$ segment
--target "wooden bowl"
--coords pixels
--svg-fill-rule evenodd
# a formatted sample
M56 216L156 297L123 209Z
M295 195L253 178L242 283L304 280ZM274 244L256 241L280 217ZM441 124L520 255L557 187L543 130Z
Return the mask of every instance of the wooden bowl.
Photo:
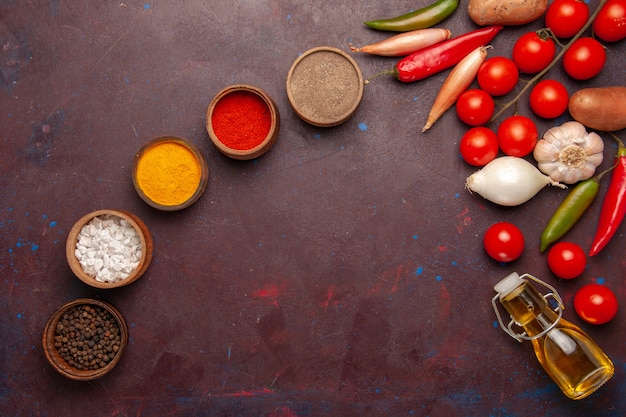
M128 328L125 320L119 311L111 305L105 302L94 299L83 298L75 300L65 304L55 311L46 324L42 339L45 356L54 369L62 375L70 379L84 381L96 379L110 372L119 362L128 344ZM80 310L84 305L107 312L114 321L114 326L119 329L119 337L116 342L117 349L109 352L105 349L99 350L100 354L109 355L109 361L104 365L95 364L95 369L79 369L68 362L60 353L63 343L62 337L68 335L57 335L57 326L62 320L65 313L73 309ZM95 335L90 336L88 340L92 340L97 350L97 344L106 338L100 333L98 342ZM92 351L96 358L99 351Z
M99 210L87 214L78 220L70 230L66 243L66 254L67 260L71 269L78 278L86 284L96 288L104 289L108 289L120 287L131 284L141 277L147 269L152 259L153 247L153 243L151 235L145 223L134 214L123 210ZM142 250L138 265L126 278L113 282L103 282L99 280L93 275L87 274L76 255L77 245L81 230L96 217L101 219L113 216L118 219L124 220L135 229L138 235Z
M244 84L236 84L225 88L216 95L209 105L206 116L206 124L207 132L211 140L220 152L229 157L240 160L247 160L257 158L269 151L277 139L280 127L280 115L276 105L269 95L259 88ZM251 146L239 144L237 140L242 138L246 130L244 126L253 119L255 112L248 111L245 116L232 117L233 122L238 120L243 127L231 126L233 133L231 138L225 132L216 133L215 119L222 109L222 106L235 106L231 101L236 95L243 97L248 97L249 101L257 101L261 110L269 116L269 130L264 137L253 138Z
M188 207L197 201L204 192L208 183L209 171L206 160L195 145L185 138L174 136L162 136L154 139L143 146L135 156L132 174L134 188L143 201L157 209L167 211L177 211ZM169 156L161 158L155 155L166 155L166 152L174 153L185 161L186 171L181 173L180 162ZM172 190L184 188L184 192L177 196ZM183 182L184 175L188 176L190 183Z
M299 117L310 124L321 127L332 127L343 123L351 117L358 107L363 95L364 81L359 67L353 58L340 49L329 47L317 47L307 51L298 57L292 65L289 71L286 84L287 94L290 104Z

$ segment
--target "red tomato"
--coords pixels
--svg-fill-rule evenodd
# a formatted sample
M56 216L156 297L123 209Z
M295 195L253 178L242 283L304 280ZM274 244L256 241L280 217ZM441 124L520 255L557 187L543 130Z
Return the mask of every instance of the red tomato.
M488 59L481 65L477 74L477 81L480 87L489 94L493 96L500 96L505 95L512 91L518 82L519 76L519 71L516 65L511 59L501 56L497 56Z
M554 35L559 38L570 38L580 31L587 21L590 14L587 4L581 0L556 0L550 4L546 12L545 19L546 26L551 29Z
M500 148L504 154L511 156L523 157L531 153L537 143L538 137L538 132L536 126L532 120L525 116L515 115L509 117L502 122L498 128L497 135Z
M493 99L489 94L482 90L478 89L470 89L461 94L457 100L456 105L456 112L461 121L471 126L478 126L484 124L489 121L495 110L495 104Z
M604 324L610 321L616 316L618 308L618 302L614 293L607 286L596 284L589 284L580 288L575 295L574 300L574 308L578 315L585 321L592 324Z
M490 257L499 262L510 262L515 260L520 257L524 249L525 243L522 232L513 224L506 222L500 222L494 224L488 228L484 236L483 243L485 250Z
M593 32L597 38L607 42L615 42L626 38L626 0L608 0L602 8L594 21L592 26Z
M577 80L587 80L594 77L600 73L606 61L606 53L604 47L595 39L588 37L581 37L575 41L565 53L563 57L563 65L565 70L568 75Z
M473 166L484 166L496 157L499 150L497 136L491 129L484 127L475 127L468 130L461 139L460 144L460 152L464 161Z
M587 259L584 250L577 244L570 242L559 242L552 247L548 253L547 260L550 270L558 277L564 279L572 279L581 275L585 270L587 263Z
M536 32L529 32L524 34L518 39L514 45L512 55L513 60L521 72L532 74L538 73L548 66L555 56L556 52L555 42L549 36L545 35L540 31L541 35Z
M530 106L534 113L541 117L551 119L559 117L565 112L568 107L569 99L569 95L565 86L561 83L555 80L542 80L533 87L529 98Z

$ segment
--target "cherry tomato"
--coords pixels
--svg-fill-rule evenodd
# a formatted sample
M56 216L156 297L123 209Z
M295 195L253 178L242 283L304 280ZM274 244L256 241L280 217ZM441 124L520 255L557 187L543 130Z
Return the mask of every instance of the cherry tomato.
M563 57L563 67L568 75L577 80L587 80L598 75L604 66L606 61L606 53L604 47L595 39L588 37L581 37L575 41L565 53Z
M490 257L499 262L510 262L520 258L525 246L524 236L518 227L513 224L506 222L500 222L494 224L488 228L484 236L483 243L485 250Z
M570 242L559 242L552 247L548 253L547 260L550 270L558 277L564 279L572 279L581 275L585 270L587 263L586 255L583 249L577 244Z
M517 115L506 118L499 126L497 132L499 146L503 153L510 156L524 157L532 152L538 140L538 134L537 127L531 119L525 116Z
M529 32L524 34L518 39L514 45L512 55L513 61L521 72L532 74L538 73L547 67L555 56L556 52L555 42L546 34L540 32Z
M590 15L589 8L585 2L581 0L556 0L550 4L546 12L545 19L546 26L551 29L554 35L559 38L570 38L580 31L587 21Z
M607 42L615 42L626 38L626 0L608 0L599 12L592 25L593 31L597 38Z
M578 315L585 321L592 324L604 324L610 321L616 316L618 308L618 302L614 293L606 286L594 283L585 285L578 290L574 297L574 308Z
M488 59L481 65L477 74L477 81L481 89L493 96L502 96L507 94L513 90L517 83L519 78L519 71L515 63L509 58L501 56L497 56Z
M471 126L477 126L482 125L489 121L495 110L495 104L493 99L489 94L482 90L478 89L470 89L461 94L457 100L456 105L456 112L461 121Z
M460 144L460 152L464 161L473 166L483 166L496 158L499 149L497 136L491 129L484 127L475 127L468 130L461 139Z
M561 83L555 80L542 80L533 87L529 98L530 106L534 113L541 117L549 119L557 118L563 114L568 107L569 99L569 95L565 86Z

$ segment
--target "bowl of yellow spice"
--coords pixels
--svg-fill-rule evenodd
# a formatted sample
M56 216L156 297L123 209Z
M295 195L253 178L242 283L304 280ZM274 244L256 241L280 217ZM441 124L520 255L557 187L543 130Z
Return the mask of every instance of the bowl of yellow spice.
M135 157L133 169L133 184L138 194L146 203L155 208L166 211L174 211L183 209L190 206L199 199L205 190L208 182L209 170L205 159L198 149L187 139L174 136L162 136L152 140L142 147Z

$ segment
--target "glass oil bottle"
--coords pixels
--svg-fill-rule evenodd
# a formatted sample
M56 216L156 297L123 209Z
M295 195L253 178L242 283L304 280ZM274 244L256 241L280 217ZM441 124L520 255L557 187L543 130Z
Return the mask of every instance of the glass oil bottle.
M562 318L563 302L554 288L529 274L519 275L514 271L496 284L494 290L498 293L491 301L500 325L505 332L520 342L527 340L531 341L538 360L548 375L552 378L567 397L577 400L587 397L611 378L614 372L614 365L608 357L582 329ZM508 325L504 325L496 300L509 313L511 320ZM540 284L551 291L545 295L540 294L530 281ZM557 306L553 308L549 301L551 297Z

